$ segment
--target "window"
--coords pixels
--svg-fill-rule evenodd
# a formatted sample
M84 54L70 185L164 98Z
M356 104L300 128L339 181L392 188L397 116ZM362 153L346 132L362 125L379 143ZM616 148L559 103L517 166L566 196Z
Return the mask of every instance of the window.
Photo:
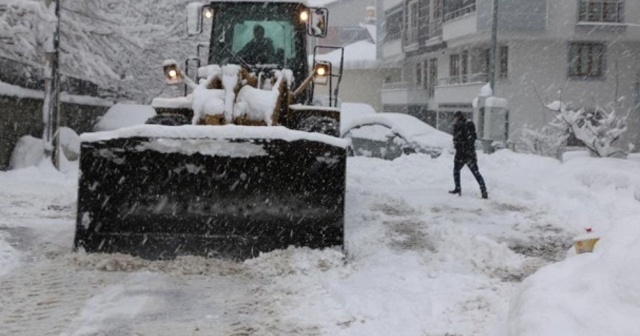
M444 0L444 20L445 22L465 15L476 11L476 0Z
M450 78L451 76L450 84L455 84L459 83L459 79L461 72L460 57L461 56L457 54L454 54L450 55Z
M432 19L430 22L431 26L430 29L432 33L432 36L439 36L442 34L443 12L443 0L433 0L433 14Z
M602 22L621 23L623 22L624 4L624 0L580 0L579 7L579 22Z
M467 82L468 68L468 58L469 60L468 54L468 50L467 52L466 50L462 52L461 57L461 80L464 84L465 83Z
M484 63L482 66L482 72L487 75L487 79L489 76L491 60L491 53L490 49L484 49L482 55L484 59Z
M428 90L429 84L429 77L428 79L429 72L428 74L429 68L429 61L425 59L422 63L423 84L422 88L426 90Z
M604 59L605 47L603 43L580 42L576 42L569 45L569 77L586 79L591 78L599 78L603 76L604 72Z
M423 85L423 71L422 62L418 62L417 64L416 62L416 66L415 71L416 69L415 78L415 87L418 88L422 87Z
M499 52L499 78L507 78L508 76L508 46L501 46Z
M394 10L387 13L385 23L386 34L385 35L385 42L393 41L401 38L403 27L403 21L402 19L403 13L401 8L399 8Z
M433 58L429 60L428 79L428 86L427 88L429 96L434 96L436 83L437 83L438 72L437 65L437 59Z
M413 44L418 43L419 14L419 2L416 0L412 0L408 5L408 13L406 39L406 44L409 45Z

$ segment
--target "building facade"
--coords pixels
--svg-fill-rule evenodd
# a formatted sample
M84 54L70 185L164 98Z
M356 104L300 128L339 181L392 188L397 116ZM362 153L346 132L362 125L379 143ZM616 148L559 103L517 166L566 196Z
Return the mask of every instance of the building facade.
M498 39L495 63L495 96L508 99L510 137L515 137L522 126L539 127L550 121L551 115L543 105L558 99L577 107L591 109L598 107L616 110L619 114L628 115L628 129L622 142L640 146L640 58L640 0L498 0ZM456 110L472 113L472 101L488 81L490 64L492 0L378 0L385 18L378 21L382 44L379 50L381 59L402 60L402 77L400 81L384 84L382 91L382 102L386 109L405 111L443 130L450 130L452 113Z
M315 39L311 44L311 48L320 45L344 48L343 73L340 84L339 93L340 99L345 102L365 103L371 105L375 111L383 111L380 89L385 81L396 81L400 76L400 70L396 64L387 64L376 59L377 31L376 20L377 22L376 0L339 0L324 5L329 11L329 26L327 36L321 39ZM323 60L332 59L333 66L339 66L339 57L334 57L335 49L331 48L320 48L316 51L320 54L317 58ZM328 94L327 87L317 86L316 95L323 96Z

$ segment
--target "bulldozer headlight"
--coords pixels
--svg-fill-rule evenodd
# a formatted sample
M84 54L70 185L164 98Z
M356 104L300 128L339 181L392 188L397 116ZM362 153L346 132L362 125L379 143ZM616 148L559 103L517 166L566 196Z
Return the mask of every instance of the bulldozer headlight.
M316 63L314 70L314 83L322 85L326 85L328 81L331 74L331 64L328 62L321 62L323 61Z
M210 19L212 18L214 13L213 14L213 9L205 7L203 7L203 17L206 19Z
M300 21L303 22L307 22L309 18L309 12L305 10L300 13Z
M177 63L174 61L167 61L163 64L163 68L165 76L165 80L167 84L171 85L178 84L182 82L182 75Z

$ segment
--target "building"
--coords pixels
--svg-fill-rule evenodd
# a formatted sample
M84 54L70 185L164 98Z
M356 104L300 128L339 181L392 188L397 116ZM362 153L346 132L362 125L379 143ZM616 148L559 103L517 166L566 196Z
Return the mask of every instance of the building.
M576 107L591 109L598 107L614 108L622 114L628 113L629 128L623 141L640 145L640 62L636 55L640 55L640 0L499 0L495 95L509 101L509 129L512 137L524 125L540 127L550 120L550 115L542 105L555 100L570 102ZM450 129L452 111L459 110L471 113L473 100L488 80L492 13L492 0L378 0L377 6L381 12L378 28L381 32L380 57L385 60L402 60L402 75L400 81L384 84L382 91L382 103L386 110L406 111L443 130Z
M381 88L384 82L400 79L400 70L397 64L391 64L379 61L376 56L377 40L377 33L375 0L339 0L324 5L329 11L329 25L327 37L313 41L312 45L320 45L344 48L343 71L343 76L341 80L339 96L342 101L369 104L377 111L382 111ZM319 60L331 61L334 67L338 66L340 62L339 51L332 48L319 48L318 53L323 55L318 56ZM316 95L327 95L327 87L316 87Z

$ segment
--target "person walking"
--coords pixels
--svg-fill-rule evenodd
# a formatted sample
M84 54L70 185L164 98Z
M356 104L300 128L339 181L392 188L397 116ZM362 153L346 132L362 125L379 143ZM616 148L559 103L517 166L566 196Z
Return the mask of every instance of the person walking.
M453 178L454 177L455 188L448 193L461 195L460 170L466 165L468 166L475 178L480 188L482 198L487 200L488 196L487 189L483 178L479 171L477 163L477 157L475 149L475 142L477 138L475 126L471 120L467 120L461 111L456 111L454 114L453 139L455 149Z

